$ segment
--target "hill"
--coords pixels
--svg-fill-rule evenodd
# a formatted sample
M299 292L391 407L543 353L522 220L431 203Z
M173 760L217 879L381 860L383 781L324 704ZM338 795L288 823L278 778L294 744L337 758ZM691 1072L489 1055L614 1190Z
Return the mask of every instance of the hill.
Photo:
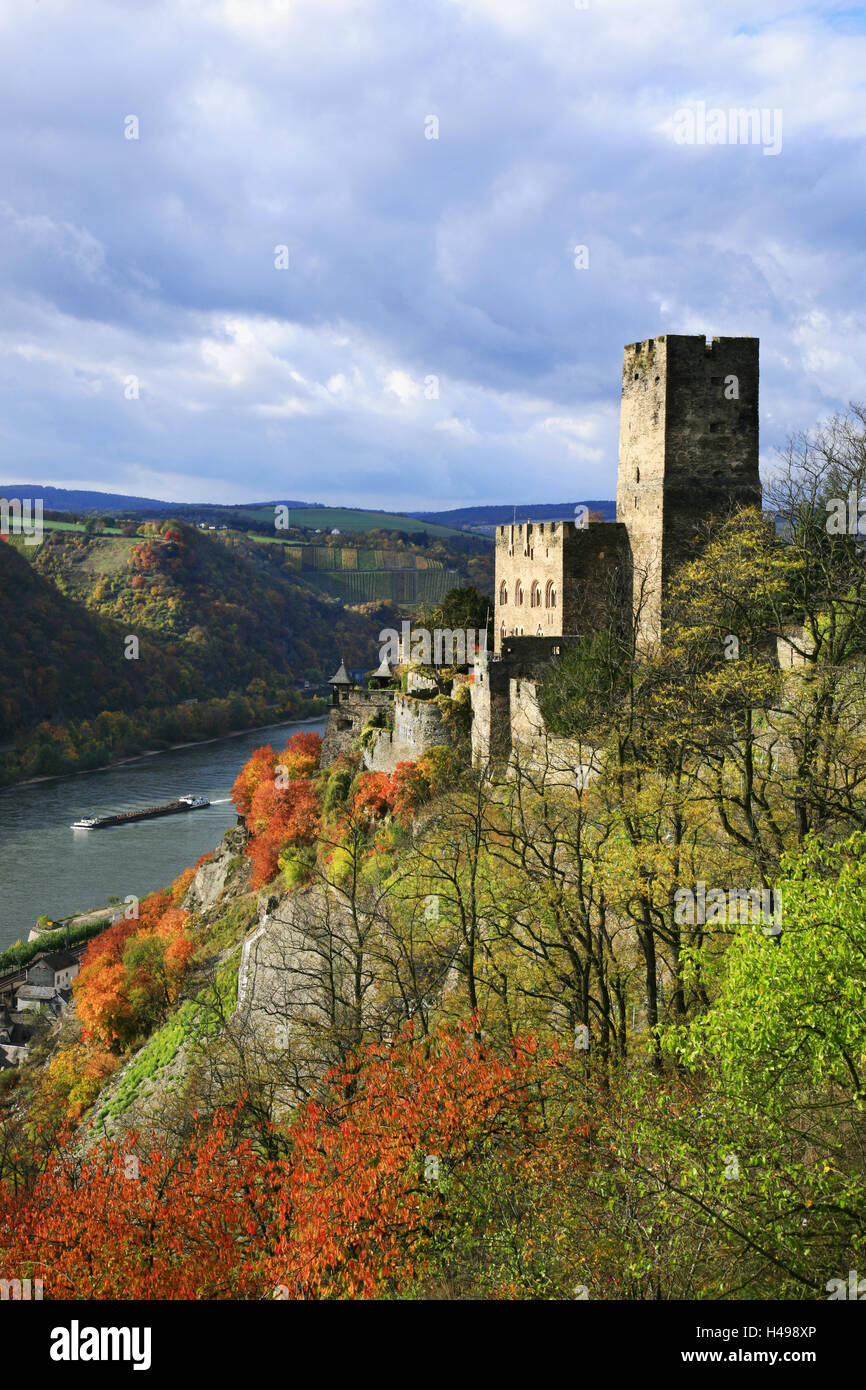
M585 499L581 502L572 502L516 505L508 504L485 504L449 510L413 513L418 519L429 523L466 529L478 526L491 527L498 525L529 520L570 520L574 518L575 507L583 505L600 514L604 520L615 520L616 502L610 499Z
M283 555L233 534L217 537L174 520L144 522L136 534L119 536L50 530L31 558L34 568L68 598L123 626L124 632L142 634L181 666L185 694L223 694L248 688L253 681L274 695L294 678L326 679L342 656L353 665L369 664L375 652L375 623L366 615L350 612L316 592L283 562Z
M48 511L93 511L102 512L119 509L125 512L144 510L170 510L173 504L154 499L97 491L73 490L33 483L19 484L0 484L0 497L10 500L42 499L44 509Z
M323 532L336 529L340 532L363 533L378 531L403 533L406 537L426 533L440 538L457 535L461 528L452 524L441 525L432 520L413 515L344 507L328 507L317 504L283 503L291 508L297 508L305 514L300 517L289 517L292 525ZM272 531L274 524L274 508L278 503L247 505L225 510L231 517L260 524ZM189 510L190 515L204 511L199 506L180 510L180 515ZM221 519L229 521L228 514Z
M0 544L0 586L6 615L4 623L4 660L0 665L0 742L6 742L18 731L35 726L43 720L84 719L104 708L132 710L157 701L163 692L181 684L179 663L144 639L140 667L122 658L125 628L109 618L91 612L61 592L9 544Z
M286 506L295 511L314 512L316 516L299 523L310 529L364 532L378 530L402 532L410 536L426 532L437 535L454 534L460 527L448 523L440 525L414 514L393 513L359 508L327 507L320 503L288 499L238 504L196 503L179 503L101 491L71 490L34 483L0 485L0 497L10 500L42 499L44 511L51 512L130 515L134 513L161 515L170 514L188 522L212 521L229 526L247 523L273 529L276 506Z
M0 781L102 765L113 759L180 740L208 737L269 721L275 710L289 715L315 712L297 691L299 683L326 681L341 660L363 670L375 662L379 629L395 614L371 603L368 611L353 611L304 582L284 561L283 547L256 545L239 534L216 537L173 520L144 522L137 534L125 536L49 530L40 546L28 549L13 540L0 545L0 589L7 618L4 629L6 658L0 678L0 744L6 744L0 767ZM139 642L138 659L126 657L130 636Z

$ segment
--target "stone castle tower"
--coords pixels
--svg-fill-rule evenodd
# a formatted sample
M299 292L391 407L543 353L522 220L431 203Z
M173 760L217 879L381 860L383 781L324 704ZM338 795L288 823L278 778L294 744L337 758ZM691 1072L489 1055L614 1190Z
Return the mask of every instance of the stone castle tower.
M534 693L537 683L568 642L606 623L612 611L624 612L630 600L639 619L638 638L646 646L658 641L664 627L664 591L671 574L698 550L703 524L739 506L761 504L758 458L758 339L667 335L627 346L624 350L616 523L531 522L497 527L496 540L494 662L476 669L473 688L473 760L478 763L510 756L522 728L522 742L536 745L543 734Z
M616 519L628 529L635 608L640 608L640 632L650 642L662 634L664 587L671 573L693 553L703 523L738 506L761 504L758 464L758 338L715 338L708 343L703 336L668 335L627 346L624 352Z

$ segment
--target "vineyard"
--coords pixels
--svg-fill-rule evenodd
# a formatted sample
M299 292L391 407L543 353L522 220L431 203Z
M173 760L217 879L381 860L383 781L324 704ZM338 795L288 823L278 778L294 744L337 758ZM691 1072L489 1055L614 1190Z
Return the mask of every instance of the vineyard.
M319 589L348 603L360 603L386 599L401 604L437 604L457 581L457 571L445 568L440 561L403 551L356 547L340 547L288 544L286 548L286 565L302 574Z

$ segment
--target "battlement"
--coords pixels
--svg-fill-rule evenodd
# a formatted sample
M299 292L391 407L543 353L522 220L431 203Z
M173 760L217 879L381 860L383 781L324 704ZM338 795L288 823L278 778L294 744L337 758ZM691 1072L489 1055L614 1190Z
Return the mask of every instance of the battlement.
M500 652L505 640L513 637L552 638L568 633L589 630L605 620L613 573L626 566L628 543L626 528L618 523L594 522L579 524L569 521L523 522L496 527L496 579L494 625L494 651Z

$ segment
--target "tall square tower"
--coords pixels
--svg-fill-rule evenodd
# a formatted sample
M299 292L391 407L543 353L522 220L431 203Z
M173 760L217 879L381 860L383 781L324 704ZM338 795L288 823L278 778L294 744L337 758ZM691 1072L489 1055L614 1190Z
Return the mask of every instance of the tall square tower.
M670 574L696 551L702 523L714 516L723 516L735 507L761 504L758 458L758 338L706 338L702 336L667 335L627 346L624 352L616 519L626 526L630 542L635 610L640 606L640 634L650 644L660 637L663 624L662 593Z

